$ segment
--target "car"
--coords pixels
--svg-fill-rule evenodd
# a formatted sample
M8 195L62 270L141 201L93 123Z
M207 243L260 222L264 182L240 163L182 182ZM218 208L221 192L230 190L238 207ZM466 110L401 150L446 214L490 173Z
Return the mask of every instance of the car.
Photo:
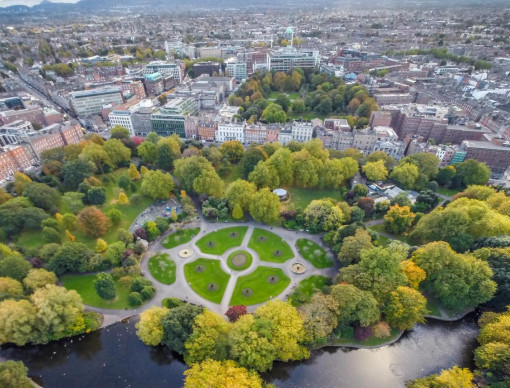
M171 211L171 209L168 205L166 208L166 211Z

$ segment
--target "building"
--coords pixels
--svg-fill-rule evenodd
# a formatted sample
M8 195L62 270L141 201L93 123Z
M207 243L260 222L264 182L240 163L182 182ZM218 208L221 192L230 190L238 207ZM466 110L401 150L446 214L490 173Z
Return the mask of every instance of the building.
M201 47L197 49L198 57L201 58L210 58L214 57L217 58L221 58L222 54L222 52L221 48L217 47L210 47L204 46L206 47Z
M198 139L202 141L214 141L216 138L216 132L218 128L218 123L214 121L199 121L198 126L197 133L198 131Z
M211 76L220 74L221 70L221 64L218 62L206 61L208 62L199 62L193 65L193 73L195 77L198 77L205 74Z
M195 100L191 98L176 98L169 101L165 106L151 114L151 122L153 131L157 133L161 136L169 136L173 134L177 134L181 137L186 137L185 120L188 115L192 115L198 112L198 108Z
M226 66L225 69L225 74L230 77L234 77L238 82L242 82L243 80L247 79L247 63L241 62L236 58L231 58L224 62Z
M136 111L131 114L131 120L133 128L133 132L135 136L145 136L153 130L152 125L152 115L155 109L154 107L141 107Z
M162 74L158 72L154 73L145 75L144 83L146 91L148 95L158 95L162 93L164 89L164 83Z
M311 122L303 121L293 121L291 131L292 136L292 140L300 142L305 142L311 140L313 135L313 125Z
M73 109L78 116L97 115L101 114L102 109L105 105L112 104L113 106L122 104L123 102L122 90L119 88L111 88L107 89L98 89L74 92L71 92L71 100Z
M485 163L489 166L493 173L504 173L510 165L510 142L504 142L497 139L492 142L474 141L466 141L462 142L461 149L466 152L465 159L474 159Z
M272 51L266 55L266 66L267 70L277 72L279 71L288 72L297 67L302 68L317 68L320 64L320 56L318 51L312 50L303 50L299 51L290 46L282 49Z
M406 143L402 141L387 139L383 139L381 140L377 140L374 145L372 152L376 151L380 151L384 152L397 160L403 159L406 147Z
M43 110L41 107L34 105L24 109L0 111L0 126L9 124L16 121L21 120L28 121L33 123L44 124L44 115Z
M215 140L222 143L222 142L234 140L240 141L241 143L245 143L245 138L244 133L246 122L225 122L219 124L215 136Z
M129 89L134 96L139 99L142 99L146 97L146 94L144 86L142 82L140 81L133 81L129 83Z
M131 136L135 136L134 128L132 120L132 112L129 110L115 110L115 109L110 112L108 116L110 123L111 127L118 126L122 126L126 128L130 131Z
M173 75L173 76L177 83L181 83L183 78L184 72L183 64L172 63L164 61L152 61L143 68L142 73L144 76L150 74L159 73L164 76L167 75Z

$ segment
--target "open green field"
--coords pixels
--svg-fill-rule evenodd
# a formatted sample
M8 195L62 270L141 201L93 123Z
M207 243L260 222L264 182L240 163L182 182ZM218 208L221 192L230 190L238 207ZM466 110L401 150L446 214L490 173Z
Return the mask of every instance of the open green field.
M197 294L208 300L218 304L221 303L222 298L229 280L230 276L221 269L220 262L219 260L200 258L192 262L185 264L184 269L186 280Z
M232 182L236 180L241 178L241 165L239 164L230 164L228 168L221 173L220 176L225 183L227 185Z
M139 200L128 205L121 205L117 204L117 200L119 193L123 191L116 185L121 176L127 175L127 169L123 168L115 171L102 177L103 181L106 180L103 185L106 193L106 200L104 204L98 207L106 214L110 209L115 208L119 209L122 213L122 219L117 225L113 225L107 233L100 237L108 243L112 243L117 241L117 229L122 228L128 230L131 225L140 213L153 203L153 200L140 194L139 191L141 184L141 180L135 181L137 189L135 193L128 191L125 193L130 199L133 195L137 195ZM36 248L45 244L41 231L24 231L20 236L18 240L18 244L30 248ZM90 248L94 248L96 243L96 239L85 235L78 229L70 232L76 237L75 241L83 243ZM65 214L69 210L61 203L59 207L59 214ZM62 237L62 241L65 241L65 230L61 233ZM96 178L101 179L101 175Z
M70 290L74 290L78 292L82 298L84 303L87 305L100 308L113 309L131 309L136 307L131 307L128 303L128 296L131 292L129 286L121 286L115 279L116 285L116 297L111 300L105 300L98 295L93 284L96 277L95 273L88 275L65 275L60 278L65 288Z
M337 189L330 189L324 190L304 188L291 187L286 189L289 194L289 198L288 202L283 205L289 209L305 209L308 204L313 200L325 198L332 198L339 201L343 200L342 193Z
M281 269L277 268L262 267L258 267L253 273L243 276L238 279L230 301L230 306L239 305L253 305L267 301L277 296L290 284L290 280ZM243 289L246 294L245 296L243 293Z
M249 242L248 247L256 251L259 256L260 260L271 262L282 263L294 257L293 251L287 243L279 236L271 232L259 228L255 228Z
M333 260L322 247L317 244L313 241L306 239L297 239L297 245L299 250L304 259L308 261L316 268L320 269L329 267L333 266Z
M248 228L245 226L234 227L224 228L207 234L197 241L196 244L203 253L220 255L229 249L240 246Z
M169 285L174 283L176 279L176 265L174 261L170 258L168 254L164 253L164 254L155 255L149 259L148 267L151 274L155 279L161 283Z
M368 227L368 229L372 230L378 233L383 232L397 240L407 243L410 243L407 237L405 236L398 235L394 235L385 231L384 226L384 224L379 224ZM383 236L379 235L378 239L381 243L382 240L385 243L389 240L388 237ZM379 239L382 238L384 238L383 239ZM384 240L385 237L386 240Z
M272 91L268 98L270 100L276 100L280 95L284 95L288 96L291 101L295 100L295 99L299 98L299 93L296 92L292 93L288 93L282 92Z
M438 194L441 194L447 196L453 196L458 193L464 190L462 189L453 189L443 188L439 188L437 191Z
M200 232L200 228L194 228L190 229L181 229L171 234L162 241L162 244L165 248L170 249L175 247L189 242L195 236Z
M236 271L241 271L245 269L249 268L253 260L251 254L245 251L239 250L241 251L236 251L230 254L227 260L227 263L228 267ZM239 260L243 260L246 262L243 264L236 265L236 261L238 261Z
M302 280L292 294L290 295L289 300L291 301L292 305L296 307L308 302L311 298L315 290L320 290L326 285L331 284L331 279L325 276L319 275L313 275L303 280Z

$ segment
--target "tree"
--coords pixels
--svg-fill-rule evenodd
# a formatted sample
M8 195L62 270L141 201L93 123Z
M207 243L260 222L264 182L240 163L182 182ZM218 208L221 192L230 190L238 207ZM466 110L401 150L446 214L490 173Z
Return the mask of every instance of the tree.
M157 144L156 150L157 158L157 164L159 168L166 170L172 170L175 160L181 157L180 144L180 140L172 136L170 137L160 138Z
M438 157L434 154L427 152L419 152L421 153L416 153L409 156L409 157L418 167L419 173L425 175L429 180L437 175L439 170L439 165L440 161Z
M33 386L32 382L27 376L28 369L24 366L23 362L19 361L7 361L0 363L0 386L7 388L32 388Z
M9 277L20 281L26 277L32 267L28 261L23 258L19 256L10 256L0 260L0 276L5 277Z
M441 168L438 173L436 178L439 184L443 186L446 186L450 184L452 179L455 175L456 174L456 170L454 166L447 166L442 168Z
M65 192L62 198L63 205L71 211L69 212L76 214L84 208L83 199L85 194L78 192ZM66 215L73 216L73 214L67 213L63 215L63 221L65 226L65 222ZM67 227L66 228L71 230L74 228Z
M112 277L109 273L102 272L97 274L94 282L94 286L97 293L101 298L106 299L111 299L115 298L116 294L116 290L115 283Z
M224 189L224 183L222 179L218 175L216 171L212 170L208 170L203 172L194 180L193 185L193 190L198 194L205 194L216 197L221 197L223 193Z
M191 192L193 189L193 184L196 178L200 176L203 172L208 171L215 171L211 163L205 158L201 156L193 156L186 158L177 160L175 163L174 173L182 188L188 192Z
M32 182L32 180L25 174L21 172L18 171L14 173L14 190L18 196L22 195L23 192L25 188L28 184Z
M32 292L39 288L46 286L48 284L57 284L57 278L55 273L46 270L42 268L38 269L31 269L23 280L23 284L28 291Z
M365 213L365 217L370 217L373 213L375 209L375 202L372 198L368 197L361 197L358 201L357 206L362 209Z
M406 287L398 287L396 290L391 292L389 297L389 301L384 311L385 316L387 321L391 326L396 327L401 330L410 330L417 323L424 323L425 321L424 315L428 312L426 308L427 301L423 295L418 291L412 288Z
M153 164L156 162L157 154L157 148L155 143L146 140L137 147L137 152L138 154L141 158L144 163L149 164Z
M339 325L347 326L356 323L364 327L368 326L379 320L380 313L377 301L369 291L364 291L351 284L345 284L341 283L331 287L331 297L335 304L334 306Z
M259 188L267 187L272 189L279 186L279 180L278 173L275 168L272 167L262 161L260 161L255 167L253 171L249 175L249 181L252 182Z
M390 178L394 180L405 189L408 189L413 187L419 176L419 171L417 166L413 164L409 163L401 163L396 166L390 174Z
M340 208L336 206L330 200L324 199L322 200L314 200L305 208L304 213L305 223L310 230L315 232L322 231L327 231L339 228L345 219L344 215Z
M108 155L112 163L116 166L118 166L129 161L131 157L131 150L124 145L121 141L115 138L112 138L104 143L103 148Z
M202 152L204 157L209 161L211 162L213 166L217 167L222 163L223 159L223 155L217 147L211 145L210 147L204 148Z
M106 199L106 193L103 187L91 187L88 191L86 197L86 203L90 205L101 205L105 203Z
M241 210L245 211L249 210L250 205L257 190L257 189L254 183L239 179L230 184L227 189L225 193L226 198L230 208L233 209L238 205L241 207Z
M157 227L156 223L152 221L148 221L145 226L145 228L147 231L148 239L151 241L158 237L160 235L160 231Z
M300 151L296 152L292 154L292 160L294 172L294 178L293 180L295 185L303 187L314 187L318 185L319 181L319 174L323 166L323 162L320 160L312 156L308 150L304 149Z
M361 253L363 250L373 248L372 240L371 237L367 231L361 228L356 230L355 236L346 237L343 241L342 246L338 255L338 259L342 265L354 264L358 263L361 257Z
M13 343L20 346L32 341L35 337L35 332L36 316L37 312L32 303L26 300L22 299L18 301L11 299L0 302L0 343Z
M311 342L316 343L323 341L329 336L338 325L338 321L337 314L338 304L331 295L325 295L319 291L313 295L309 303L303 305L300 309L300 314L303 320L306 339Z
M391 206L387 213L385 214L384 219L384 228L390 233L400 235L406 231L412 224L416 216L411 210L408 206L401 206L397 205Z
M284 148L280 148L276 150L266 162L269 168L273 167L278 176L278 185L286 186L287 185L291 185L293 181L293 170L292 155L289 149Z
M174 183L171 175L170 175L158 170L152 170L147 173L144 177L142 182L141 189L142 193L151 197L154 199L160 199L169 198L172 191L174 187Z
M306 111L306 107L305 102L300 98L296 98L292 104L292 113L297 114L303 113Z
M111 225L111 222L101 210L94 206L88 206L79 213L78 218L78 223L84 234L96 238L106 233Z
M243 211L240 205L238 204L237 203L234 207L232 214L233 218L237 220L242 219L244 215Z
M164 333L162 343L167 346L172 350L182 355L185 353L185 347L184 345L188 338L192 334L193 328L193 324L195 317L202 313L202 307L186 304L185 305L171 309L169 313L162 319L162 324Z
M140 313L140 320L136 323L137 335L146 345L153 346L159 345L163 341L164 332L162 322L163 318L167 315L170 310L154 306Z
M238 366L235 362L230 360L224 361L206 360L206 361L192 365L193 366L184 372L186 376L184 387L187 388L263 388L263 383L260 377L254 372Z
M87 270L89 265L89 261L92 256L92 252L82 243L75 243L67 242L58 247L58 248L51 257L49 262L48 269L54 272L58 275L61 275L66 272L74 272L76 271L83 272Z
M252 201L250 205L250 212L252 216L255 220L259 222L263 222L267 224L271 224L277 221L279 217L280 213L280 201L277 195L273 193L267 188L263 188L253 195Z
M426 244L413 253L411 260L424 270L427 276L423 283L445 307L459 310L470 307L474 307L491 299L496 289L496 283L491 280L493 273L488 263L469 255L458 254L450 248L449 244L442 241ZM452 279L455 279L453 287Z
M37 207L41 208L53 214L56 213L60 198L58 191L52 188L47 185L42 183L31 182L26 185L23 194L26 197Z
M1 188L0 189L0 205L4 204L5 203L11 199L12 199L12 196L5 191L5 189Z
M262 113L262 117L261 115L262 120L268 123L283 123L287 120L287 116L286 114L280 105L273 103L271 103L266 107Z
M77 319L82 315L84 308L82 300L79 294L73 290L68 290L63 287L48 284L45 287L39 288L29 297L37 311L37 326L40 333L42 342L46 342L56 335L62 333L72 325L76 323Z
M108 247L108 245L104 239L98 238L96 241L96 243L95 248L96 252L102 253L105 252Z
M242 316L248 313L247 312L246 306L242 305L235 305L237 306L233 306L229 307L229 308L225 314L229 319L230 322L235 322Z
M177 212L176 214L175 208L172 208L170 215L170 219L174 222L176 222L178 219Z
M485 163L479 162L473 159L468 159L460 163L454 165L456 171L456 175L462 178L462 182L465 186L476 185L485 185L490 178L491 174L491 170Z
M403 272L407 279L410 286L415 289L418 289L420 283L426 278L426 274L424 270L417 265L413 261L407 260L400 262L400 264Z
M358 172L359 168L358 162L354 159L349 157L347 157L340 159L327 159L324 163L323 171L321 174L321 179L325 187L335 188L339 188L345 181L351 178Z
M116 125L110 130L110 134L112 139L126 139L130 137L130 133L128 128L122 126Z
M238 163L242 157L244 153L244 148L241 142L236 140L227 141L222 143L219 149L225 159L229 160L232 163Z
M103 147L95 143L90 143L81 151L80 158L87 161L92 162L97 170L99 170L104 174L106 168L114 167L109 155Z
M94 164L86 160L80 159L76 159L65 163L62 168L62 175L64 184L68 189L73 190L77 189L79 184L86 178L90 177L94 171Z
M362 170L366 177L371 181L385 180L388 176L388 171L383 160L379 160L375 162L369 162L365 164L362 168Z
M140 174L137 169L135 165L132 162L129 167L128 172L129 179L132 179L130 180L135 181L141 178Z
M20 281L14 279L9 277L0 277L0 300L22 297L23 293L23 287Z
M284 302L277 300L273 300L259 307L255 312L255 317L268 319L272 325L271 332L271 344L276 348L276 358L284 361L306 359L309 355L309 351L300 344L304 338L303 322L296 309L288 302Z
M395 159L394 158L383 151L373 151L367 158L367 162L373 162L384 161L384 164L387 170L389 170L394 167L397 163Z
M455 366L448 370L442 370L439 375L435 374L422 378L413 380L407 384L407 388L440 388L444 387L453 388L475 388L476 386L473 382L474 374L467 368L462 369L457 366Z
M127 205L129 204L129 200L126 194L122 192L120 192L117 201L117 203L121 205Z
M211 359L220 361L228 358L228 333L230 329L229 324L220 315L205 309L202 313L195 317L192 334L188 338L185 344L185 362L189 365Z

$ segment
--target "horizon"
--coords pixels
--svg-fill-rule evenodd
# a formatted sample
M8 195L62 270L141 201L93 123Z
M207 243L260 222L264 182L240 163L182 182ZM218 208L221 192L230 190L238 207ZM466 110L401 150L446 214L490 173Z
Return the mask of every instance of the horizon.
M41 3L46 0L0 0L0 8L6 8L12 6L22 5L30 7L32 7ZM81 0L52 0L48 2L57 3L66 3L71 4L79 2Z

